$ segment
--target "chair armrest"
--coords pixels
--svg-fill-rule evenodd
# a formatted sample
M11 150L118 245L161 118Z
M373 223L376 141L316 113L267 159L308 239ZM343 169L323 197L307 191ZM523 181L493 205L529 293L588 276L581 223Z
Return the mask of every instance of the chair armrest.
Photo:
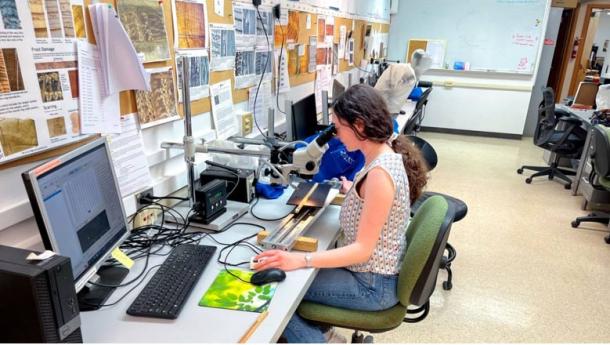
M567 123L569 124L573 124L578 126L582 125L582 121L579 119L572 117L563 117L558 120L561 122Z
M554 112L557 118L559 118L572 117L570 113L568 111L561 109L555 108Z

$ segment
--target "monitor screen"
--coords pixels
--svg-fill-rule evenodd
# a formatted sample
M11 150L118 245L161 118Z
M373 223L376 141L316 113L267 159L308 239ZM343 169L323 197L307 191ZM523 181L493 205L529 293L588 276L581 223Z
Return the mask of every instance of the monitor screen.
M112 250L128 236L128 230L120 193L108 150L106 139L102 138L95 141L23 174L24 180L45 247L59 254L70 258L78 292L102 264Z
M294 137L293 140L302 140L316 133L318 127L315 94L311 94L292 105L292 124Z

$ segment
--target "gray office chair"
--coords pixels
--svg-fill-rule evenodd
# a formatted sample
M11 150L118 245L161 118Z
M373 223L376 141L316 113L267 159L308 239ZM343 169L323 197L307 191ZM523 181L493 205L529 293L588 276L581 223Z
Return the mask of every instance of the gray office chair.
M550 166L531 166L525 165L517 170L517 174L522 174L524 170L531 170L537 172L524 180L527 184L531 183L533 178L543 176L547 176L549 180L553 180L555 176L566 182L564 189L571 189L572 180L566 175L575 175L575 172L568 170L559 167L559 161L562 157L571 158L580 156L583 148L586 137L586 131L581 128L581 121L555 109L555 99L553 89L549 87L543 88L543 100L539 106L538 113L538 123L535 130L534 138L534 144L537 146L554 153L554 158ZM557 129L561 123L564 129Z
M427 105L428 101L428 97L432 91L432 83L424 82L419 81L418 87L419 86L428 87L422 94L420 98L417 102L413 112L410 117L407 121L403 129L403 134L408 135L414 134L420 131L421 125L425 115L425 109Z
M604 189L610 191L610 128L600 125L595 125L593 129L591 140L592 144L590 154L592 169L589 180L594 188ZM571 224L574 228L579 226L581 222L596 222L608 225L610 221L610 213L595 211L586 216L576 218ZM610 244L610 235L605 237L605 242Z

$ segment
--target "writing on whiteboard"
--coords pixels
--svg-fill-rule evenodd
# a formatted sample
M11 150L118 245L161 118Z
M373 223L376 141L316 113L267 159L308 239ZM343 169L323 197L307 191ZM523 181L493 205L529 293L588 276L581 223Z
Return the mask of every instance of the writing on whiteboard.
M512 36L512 44L516 45L521 46L533 47L537 45L538 37L531 33L514 33Z
M531 70L531 66L530 62L527 57L522 57L519 62L517 66L516 70L520 72L527 71Z

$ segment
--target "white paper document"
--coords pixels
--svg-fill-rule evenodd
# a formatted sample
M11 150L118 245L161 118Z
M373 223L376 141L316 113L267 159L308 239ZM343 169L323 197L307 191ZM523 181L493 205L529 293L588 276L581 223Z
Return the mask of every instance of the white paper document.
M235 63L236 48L235 35L235 31L232 25L220 24L215 24L211 23L209 26L210 40L210 70L213 71L230 70L234 69Z
M261 83L260 89L258 89L258 95L257 92L257 87L253 87L249 89L249 110L252 111L261 130L265 130L267 127L267 123L268 109L271 105L272 97L271 85L271 81L269 80ZM256 99L256 105L255 102L255 97Z
M78 14L82 4L75 0L50 1L0 0L0 52L2 57L0 76L2 80L0 84L0 163L17 159L84 139L79 127L78 76L76 47L75 43L78 37L84 37L80 26L76 25L72 14Z
M328 91L332 82L331 69L331 65L318 65L316 68L315 93L316 105L316 112L319 113L322 111L322 98L321 93L323 90Z
M315 36L310 36L309 43L308 70L309 74L315 72L317 63L316 61L317 45L317 37Z
M346 30L346 26L342 25L341 25L339 29L340 35L339 39L338 52L338 58L343 59L344 59L345 55L346 37L347 32Z
M290 90L290 86L288 70L288 63L287 52L285 47L282 52L279 48L275 50L275 56L276 66L279 66L279 71L280 69L279 75L277 79L277 89L276 87L277 92L282 93L286 92ZM281 62L280 59L280 51L281 53Z
M152 186L152 180L148 166L141 133L138 127L136 114L129 114L122 117L120 121L121 127L121 134L112 135L108 138L112 159L115 169L122 197L125 197L139 191Z
M130 90L145 90L150 91L150 77L145 70L129 37L113 8L105 4L94 4L89 6L94 31L98 48L100 49L102 80L102 90L105 95L115 94L121 91Z
M231 80L226 80L210 86L210 92L212 107L212 114L214 125L218 139L225 139L233 135L238 134L239 130L236 118L233 113L233 105L231 85Z
M100 65L100 55L97 47L83 40L78 40L77 47L79 76L78 80L80 95L79 99L81 120L81 132L85 134L104 133L120 133L121 129L120 124L120 110L118 93L108 96L103 96L101 91L102 73Z
M193 101L209 97L209 60L207 50L184 50L176 54L177 78L177 87L178 101L182 104L182 76L183 72L182 61L182 57L188 58L190 67L189 76L189 84L190 100Z
M432 59L432 63L430 68L444 68L445 49L445 45L444 41L438 40L428 40L426 48L426 52Z
M224 17L224 0L214 0L214 12L219 16Z

